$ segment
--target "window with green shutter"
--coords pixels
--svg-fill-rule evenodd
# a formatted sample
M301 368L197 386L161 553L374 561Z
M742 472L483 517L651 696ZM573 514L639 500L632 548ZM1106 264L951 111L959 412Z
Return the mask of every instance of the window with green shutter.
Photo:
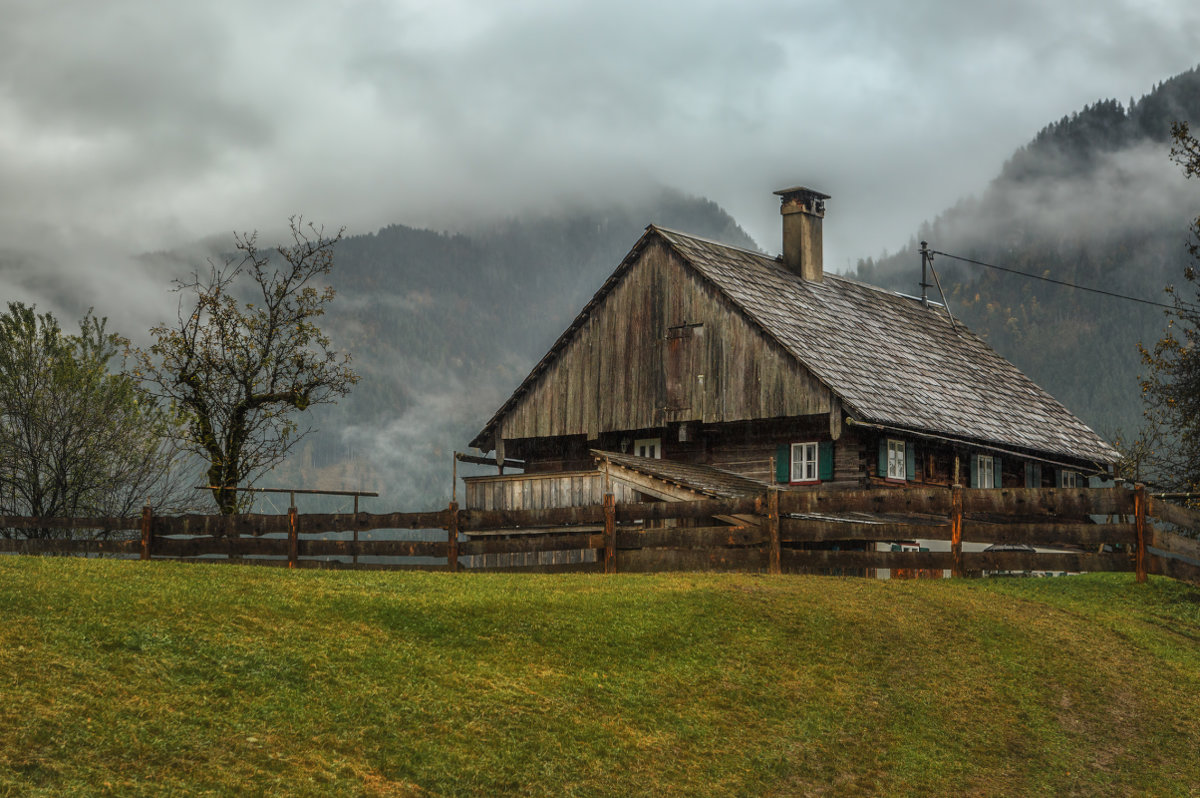
M833 479L833 441L811 441L780 445L776 448L775 482L787 484L810 484Z
M905 481L915 477L915 458L911 450L912 446L907 446L905 441L891 438L885 438L880 440L879 461L879 476L892 481Z
M1001 458L982 454L976 454L970 458L971 484L972 488L1001 488L1002 466Z

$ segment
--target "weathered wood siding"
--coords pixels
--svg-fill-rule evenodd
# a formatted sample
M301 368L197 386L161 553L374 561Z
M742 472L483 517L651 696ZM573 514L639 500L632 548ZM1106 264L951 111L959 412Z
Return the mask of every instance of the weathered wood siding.
M525 510L602 505L604 490L604 474L599 471L556 472L464 478L466 503L463 509L480 510ZM636 492L614 481L612 489L617 501L623 503L641 501Z
M709 423L828 413L831 394L805 369L768 339L725 299L706 285L666 247L655 241L583 323L570 341L501 422L499 434L503 440L581 434L594 441L603 432L660 428L669 422L694 421Z

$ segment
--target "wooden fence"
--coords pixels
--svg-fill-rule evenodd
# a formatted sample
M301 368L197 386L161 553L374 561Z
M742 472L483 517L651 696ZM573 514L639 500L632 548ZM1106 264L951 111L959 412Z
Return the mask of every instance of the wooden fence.
M0 529L69 529L111 533L133 531L134 536L80 540L12 537L0 540L0 553L49 554L99 554L182 559L216 556L237 562L305 567L401 568L457 571L491 554L511 555L595 551L594 561L464 568L473 570L644 572L674 570L725 570L781 572L861 572L873 569L945 571L956 577L985 572L1062 571L1133 571L1142 581L1149 572L1200 582L1200 543L1150 522L1200 530L1200 512L1152 499L1140 487L1095 489L1006 489L922 488L839 491L770 491L755 499L682 502L618 503L610 493L597 505L535 510L461 510L455 503L440 511L409 513L308 514L216 516L155 516L149 507L139 517L54 519L0 517ZM443 530L436 540L363 540L359 534L376 530ZM878 551L876 542L918 540L947 541L948 551ZM1056 548L1061 551L963 551L964 541ZM670 526L663 523L704 523L718 516L745 520L728 526ZM425 562L361 563L359 558L422 558ZM329 533L353 533L352 539L318 539Z

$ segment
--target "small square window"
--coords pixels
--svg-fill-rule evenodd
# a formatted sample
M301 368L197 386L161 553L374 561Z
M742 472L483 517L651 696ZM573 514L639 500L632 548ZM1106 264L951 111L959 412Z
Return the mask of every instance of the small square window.
M1060 483L1059 487L1066 488L1076 488L1083 487L1084 482L1079 472L1068 470L1062 470L1060 473Z
M804 443L795 443L791 445L791 458L790 479L791 483L814 482L819 481L818 460L818 444L814 441Z
M887 439L887 479L904 481L907 477L907 470L905 442L901 440Z

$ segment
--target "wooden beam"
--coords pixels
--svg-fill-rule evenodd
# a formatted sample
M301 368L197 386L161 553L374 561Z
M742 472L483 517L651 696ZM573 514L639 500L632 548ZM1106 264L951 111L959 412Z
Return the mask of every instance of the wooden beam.
M603 497L604 525L604 573L609 574L616 573L617 562L616 555L615 497L613 493L605 493Z
M1136 526L1130 523L1101 524L1081 523L1025 523L997 524L968 521L963 522L963 539L974 542L1001 543L1026 543L1037 546L1074 545L1094 547L1105 544L1115 544L1136 545Z
M786 542L818 542L859 540L878 541L919 539L940 540L949 540L951 534L950 525L943 523L933 523L925 524L894 522L846 521L819 519L789 518L781 518L781 539Z
M962 548L963 536L963 487L957 484L952 487L950 524L951 530L952 578L962 578L965 574L963 566L963 552Z
M701 548L757 546L767 542L767 535L761 527L737 526L715 526L711 527L678 527L658 529L617 530L617 549L666 548Z
M768 510L766 519L769 541L768 574L781 574L781 530L779 504L779 489L771 489L768 493Z
M1134 509L1136 532L1135 566L1136 580L1139 584L1147 581L1146 558L1146 547L1147 537L1146 522L1147 500L1145 485L1137 482L1134 489Z
M785 549L781 552L784 571L807 570L851 570L875 568L902 569L925 569L944 570L952 567L951 552L839 551Z
M132 530L140 530L142 515L124 518L112 517L85 517L75 518L51 517L0 516L0 528L19 529L85 529L106 532Z
M447 516L447 566L449 571L457 572L459 567L458 562L459 549L458 508L458 503L453 501L448 505Z
M1148 545L1158 549L1200 561L1200 540L1179 535L1165 530L1159 529L1152 525L1148 528L1150 537Z
M603 505L587 506L530 510L460 510L460 529L475 531L552 527L562 527L581 524L604 524ZM637 521L673 518L680 519L709 518L725 514L752 514L765 511L765 498L727 501L711 499L685 502L652 502L622 503L615 506L615 521Z
M100 539L75 540L46 538L20 539L0 539L0 553L9 554L44 555L105 553L124 554L138 554L141 550L141 539L110 540Z
M579 550L586 549L604 549L605 539L602 534L571 534L551 536L536 536L513 538L491 538L460 543L460 555L474 555Z
M1158 556L1150 554L1147 559L1148 571L1153 574L1165 576L1175 579L1196 583L1200 583L1200 566L1177 559Z
M758 548L723 548L719 549L651 549L623 550L618 552L618 564L621 572L700 571L722 571L739 570L764 571L768 565L766 552Z
M1195 509L1176 505L1161 499L1151 499L1147 497L1148 501L1147 514L1160 520L1183 528L1192 530L1200 533L1200 512Z
M150 560L152 556L152 531L153 513L152 508L148 503L143 507L141 519L141 541L140 560Z
M499 465L495 458L491 458L471 455L465 453L457 452L454 459L461 462L491 466L495 466ZM505 459L502 464L503 467L512 467L524 469L526 464L525 461L510 459Z
M972 571L986 570L995 571L1052 571L1075 572L1098 572L1107 571L1126 572L1134 570L1134 561L1126 554L1069 553L996 551L992 552L968 552L963 555L965 569Z
M825 490L791 490L782 492L780 500L780 511L784 514L833 514L849 512L923 514L945 516L950 511L950 492L947 488L925 488L846 490L839 491Z
M1123 488L1064 488L1060 489L1044 488L1005 488L1001 489L964 489L964 513L998 513L1008 516L1050 516L1083 517L1090 515L1129 514L1133 513L1133 500L1131 492Z

